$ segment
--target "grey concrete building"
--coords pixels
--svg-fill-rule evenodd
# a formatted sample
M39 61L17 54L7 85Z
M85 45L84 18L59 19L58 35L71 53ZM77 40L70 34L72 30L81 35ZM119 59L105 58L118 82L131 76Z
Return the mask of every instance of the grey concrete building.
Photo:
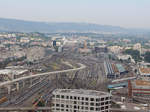
M52 108L53 112L109 112L110 107L111 103L111 95L109 93L98 91L92 90L74 89L57 89L52 93L53 95L52 101L53 105Z

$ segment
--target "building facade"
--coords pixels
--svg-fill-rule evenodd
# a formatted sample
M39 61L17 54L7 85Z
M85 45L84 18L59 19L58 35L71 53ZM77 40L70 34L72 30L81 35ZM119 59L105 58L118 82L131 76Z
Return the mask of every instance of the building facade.
M74 89L57 89L52 93L53 95L52 101L53 105L52 108L52 112L109 112L109 111L111 104L111 95L108 93L92 90Z

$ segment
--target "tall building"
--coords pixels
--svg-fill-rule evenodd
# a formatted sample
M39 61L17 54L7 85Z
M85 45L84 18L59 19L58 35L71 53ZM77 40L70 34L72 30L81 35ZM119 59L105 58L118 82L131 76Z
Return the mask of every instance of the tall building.
M93 90L73 89L57 89L51 94L53 94L52 103L53 103L52 110L54 112L110 112L111 98L111 94L104 92L97 91Z

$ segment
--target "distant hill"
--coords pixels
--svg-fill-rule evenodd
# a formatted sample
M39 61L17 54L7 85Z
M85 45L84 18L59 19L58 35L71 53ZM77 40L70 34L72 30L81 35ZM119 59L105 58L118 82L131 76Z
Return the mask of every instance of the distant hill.
M0 31L17 32L41 32L45 33L60 32L126 32L126 30L127 29L123 28L117 26L101 25L96 24L82 23L54 23L40 22L28 21L12 19L8 19L0 18Z

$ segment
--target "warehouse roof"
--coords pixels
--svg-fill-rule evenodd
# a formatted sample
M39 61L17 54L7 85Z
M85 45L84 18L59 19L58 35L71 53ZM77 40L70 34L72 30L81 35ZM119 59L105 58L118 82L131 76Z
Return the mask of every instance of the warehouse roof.
M135 81L136 83L136 85L143 86L150 86L150 81L137 80Z
M125 68L120 64L116 64L116 66L119 72L125 72Z

